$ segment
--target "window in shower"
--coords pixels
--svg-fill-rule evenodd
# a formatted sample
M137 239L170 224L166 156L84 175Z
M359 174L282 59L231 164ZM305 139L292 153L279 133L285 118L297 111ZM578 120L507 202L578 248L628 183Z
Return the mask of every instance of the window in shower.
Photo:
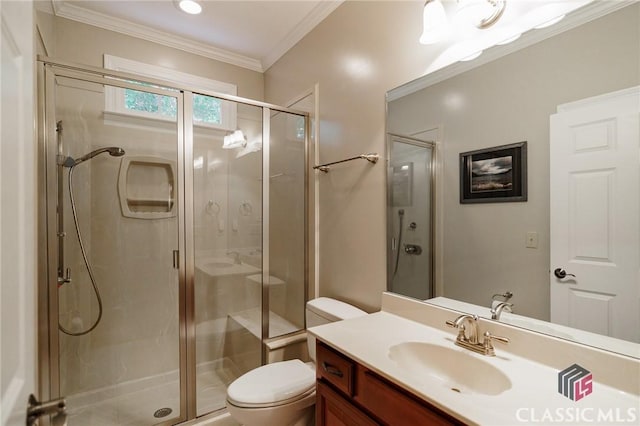
M107 113L151 119L171 121L176 119L176 104L173 98L168 99L144 91L140 91L129 88L121 88L111 87L106 89L105 98L105 109ZM109 55L104 55L105 68L132 73L203 90L213 91L218 93L236 95L237 87L232 84L201 77L169 69ZM235 103L223 101L215 97L193 94L193 119L196 126L229 130L234 130L236 126L237 109ZM138 83L147 87L158 87L147 83Z

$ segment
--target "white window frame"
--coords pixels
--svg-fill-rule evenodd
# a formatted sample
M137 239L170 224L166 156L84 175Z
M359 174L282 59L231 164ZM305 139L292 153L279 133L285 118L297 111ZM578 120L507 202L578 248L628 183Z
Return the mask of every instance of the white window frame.
M164 80L168 82L190 87L195 91L212 91L223 94L237 95L237 85L206 78L158 66L110 55L104 53L104 68L119 71L131 73L146 77ZM148 119L175 122L174 118L148 112L127 109L125 105L125 89L112 86L105 86L105 113ZM226 130L235 130L237 121L237 105L232 102L221 102L221 124L194 121L194 126Z

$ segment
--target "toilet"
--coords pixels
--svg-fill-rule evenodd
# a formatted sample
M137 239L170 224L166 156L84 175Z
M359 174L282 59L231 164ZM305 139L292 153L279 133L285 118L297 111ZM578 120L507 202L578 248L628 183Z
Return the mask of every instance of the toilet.
M308 334L307 339L309 354L312 361L306 363L298 359L273 363L259 367L244 374L228 386L226 403L227 408L232 417L244 426L307 426L313 424L315 399L315 338ZM321 297L307 302L305 311L307 328L341 320L367 315L367 313L351 305L329 298Z

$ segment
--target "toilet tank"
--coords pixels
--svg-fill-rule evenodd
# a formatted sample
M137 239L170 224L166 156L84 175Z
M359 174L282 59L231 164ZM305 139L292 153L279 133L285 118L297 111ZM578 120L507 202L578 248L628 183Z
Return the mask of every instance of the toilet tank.
M349 304L333 299L325 297L320 297L307 302L305 311L307 328L342 320L367 315L367 313ZM309 353L311 360L315 362L316 358L315 349L315 338L308 333L307 340Z

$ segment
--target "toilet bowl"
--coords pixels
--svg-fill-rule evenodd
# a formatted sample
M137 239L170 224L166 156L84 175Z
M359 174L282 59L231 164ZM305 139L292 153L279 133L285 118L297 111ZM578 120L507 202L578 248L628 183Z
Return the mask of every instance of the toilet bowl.
M315 363L296 359L264 365L248 372L237 379L228 386L226 404L229 412L234 419L245 426L308 426L313 424L315 413ZM366 315L364 311L340 301L322 297L307 302L305 313L308 327L324 324L340 320ZM311 359L315 362L315 339L308 334L307 342Z

